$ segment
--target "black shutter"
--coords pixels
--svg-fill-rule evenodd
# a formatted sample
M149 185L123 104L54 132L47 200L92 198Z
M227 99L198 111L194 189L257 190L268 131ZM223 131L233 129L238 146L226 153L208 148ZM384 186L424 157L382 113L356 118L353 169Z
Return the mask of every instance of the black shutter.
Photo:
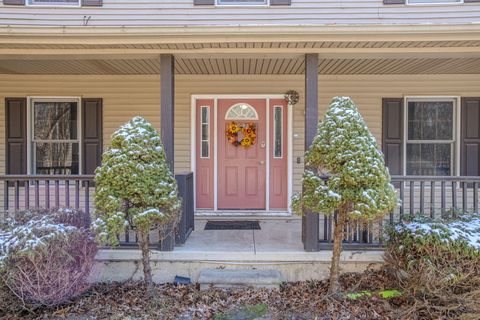
M406 2L406 0L383 0L383 2L385 5L396 4L405 4Z
M391 175L403 175L403 144L404 134L403 129L404 125L403 98L384 98L382 102L382 146L385 157L385 162L389 169Z
M6 108L5 112L6 132L6 174L27 174L27 133L26 98L6 98L5 103Z
M6 5L25 5L25 0L3 0L3 4Z
M477 98L462 98L461 109L461 150L460 161L461 165L460 174L463 176L480 176L480 97Z
M194 5L215 5L215 0L194 0Z
M87 98L82 100L82 135L83 155L82 159L83 169L83 174L93 174L97 166L101 165L101 159L103 148L102 144L103 138L103 121L102 98Z
M278 5L282 5L287 6L291 5L291 0L270 0L270 5L274 6Z
M103 4L103 0L82 0L81 3L82 6L102 6Z

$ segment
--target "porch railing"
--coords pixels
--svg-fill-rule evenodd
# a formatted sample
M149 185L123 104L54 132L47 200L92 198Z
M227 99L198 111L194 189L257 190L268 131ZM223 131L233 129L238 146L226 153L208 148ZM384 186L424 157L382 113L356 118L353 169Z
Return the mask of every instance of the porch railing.
M0 188L3 188L3 209L5 216L10 215L16 211L34 208L49 208L70 207L84 211L89 214L93 212L94 180L94 175L1 175L0 179L3 183Z
M0 192L4 194L0 199L0 208L3 208L3 214L0 214L0 220L13 216L16 211L39 208L53 208L70 207L83 211L92 216L94 212L94 197L95 191L93 175L0 175ZM158 231L152 231L150 236L152 245L162 250L173 250L173 242L172 238L177 237L177 244L183 244L193 228L193 177L191 173L176 175L180 190L180 196L183 202L182 220L178 229L172 233L172 237L161 243ZM121 247L136 247L138 238L134 230L127 230L122 234L118 235Z
M383 220L367 225L361 225L357 223L348 226L345 230L345 247L355 248L374 249L382 246L386 238L384 230L386 225L400 221L407 215L424 215L432 218L454 216L462 212L478 212L479 204L479 196L480 176L474 176L392 176L392 183L395 187L401 203L394 211L389 213ZM319 237L320 249L331 248L335 215L320 215Z

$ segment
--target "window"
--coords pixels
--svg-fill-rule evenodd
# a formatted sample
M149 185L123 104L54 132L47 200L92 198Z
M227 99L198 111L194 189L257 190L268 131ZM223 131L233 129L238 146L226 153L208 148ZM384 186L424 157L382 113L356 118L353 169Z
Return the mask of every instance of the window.
M207 106L202 106L201 109L201 158L209 158L210 144L209 145L210 140L209 123L209 107Z
M463 0L407 0L407 4L436 4L453 3L463 3Z
M268 5L268 0L216 0L216 4L219 5Z
M78 100L69 100L63 99L47 100L31 99L30 117L31 121L30 130L30 144L31 172L34 174L80 174L79 162L80 156L80 140L79 105Z
M80 0L27 0L27 4L33 6L80 6Z
M406 144L406 175L421 175L444 176L453 175L455 170L456 136L455 126L456 112L456 101L452 99L407 99Z
M258 120L258 115L255 109L251 106L247 104L240 103L230 107L226 113L225 119L228 120Z
M273 131L274 137L274 158L282 158L283 154L283 110L282 106L275 106L274 109L274 133Z

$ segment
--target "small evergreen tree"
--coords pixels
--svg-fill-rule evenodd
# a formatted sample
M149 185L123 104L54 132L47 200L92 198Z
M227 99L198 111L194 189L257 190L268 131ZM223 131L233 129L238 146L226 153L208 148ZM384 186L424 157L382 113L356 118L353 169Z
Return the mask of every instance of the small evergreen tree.
M379 150L375 139L368 129L356 106L349 97L335 97L332 102L322 121L318 124L318 130L313 142L305 157L305 170L303 178L303 192L293 198L293 209L298 213L302 213L305 208L314 212L326 214L332 214L337 211L334 233L334 243L330 274L330 285L329 290L332 294L339 290L339 265L345 226L352 221L364 222L382 218L385 214L394 210L397 204L397 198L394 188L390 183L390 175L385 165L383 155ZM322 178L328 173L329 179Z
M116 131L112 136L111 148L103 153L102 164L95 172L96 191L95 196L97 219L94 224L100 241L113 245L119 244L117 235L125 232L125 228L131 228L137 232L139 246L141 250L144 276L147 291L151 293L153 285L149 253L149 235L151 230L160 230L161 238L165 238L178 222L181 204L178 198L176 181L167 164L164 149L159 135L150 123L140 117L135 117Z

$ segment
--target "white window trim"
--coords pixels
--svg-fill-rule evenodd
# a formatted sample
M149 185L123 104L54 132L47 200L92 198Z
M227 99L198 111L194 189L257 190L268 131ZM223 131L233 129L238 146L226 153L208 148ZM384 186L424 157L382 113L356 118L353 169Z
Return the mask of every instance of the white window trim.
M451 171L451 176L460 176L460 145L461 131L460 100L460 96L404 96L403 132L404 133L403 140L403 170L402 168L403 175L407 175L407 154L408 130L408 101L431 101L435 102L440 101L444 101L453 102L453 107L454 111L453 118L453 132L454 136L453 143L454 144L452 161L453 167ZM435 142L440 143L444 140L435 140ZM449 144L450 140L446 140ZM423 140L427 142L429 140Z
M33 119L34 115L33 108L33 103L38 101L43 102L77 102L77 118L78 126L77 131L78 137L76 140L79 144L79 171L78 175L83 174L82 155L83 157L82 142L82 117L81 119L82 111L81 113L82 106L80 97L60 96L31 96L27 98L27 174L36 174L34 171L35 155L33 151ZM74 140L68 140L71 141L76 141Z
M215 0L215 6L220 7L266 7L270 6L270 0L266 0L266 3L259 4L251 3L238 3L226 4L222 4L221 5L220 0Z
M211 123L210 125L211 120L210 113L210 106L206 105L200 107L200 124L199 122L200 128L200 149L199 151L201 160L202 159L210 159L210 145L211 147L210 139ZM203 125L207 124L208 135L208 139L207 140L203 140L202 133L203 135ZM202 153L203 149L203 142L207 142L208 146L208 156L204 157ZM208 122L204 123L202 117L202 112L203 108L207 110L207 116Z
M463 0L456 2L453 0L451 1L453 2L433 2L417 3L413 3L409 2L412 0L406 0L406 5L415 6L423 6L442 5L455 5L464 4L464 0Z
M65 3L65 4L58 3L46 4L37 4L31 3L31 0L26 0L25 2L26 6L35 7L43 7L47 8L56 7L61 7L76 8L81 7L81 0L78 0L78 3L76 4Z
M272 148L273 158L276 159L282 159L284 155L284 109L282 105L274 105L273 108L273 139ZM275 113L277 109L277 108L281 110L280 115L280 120L281 130L280 135L281 145L280 143L281 148L280 152L280 156L276 156L275 153L275 144L277 136L276 134L276 130L275 130L277 122L276 123Z

